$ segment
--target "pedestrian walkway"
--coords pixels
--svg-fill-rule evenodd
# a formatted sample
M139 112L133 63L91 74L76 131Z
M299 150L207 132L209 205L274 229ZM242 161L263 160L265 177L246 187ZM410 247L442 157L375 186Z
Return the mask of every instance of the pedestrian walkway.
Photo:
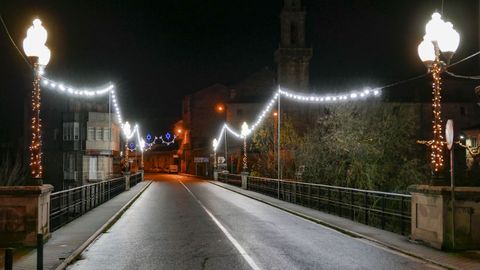
M51 238L44 244L44 269L61 269L87 246L101 232L121 214L150 184L150 181L143 181L134 186L128 191L123 192L110 200L88 212L84 215L69 223L52 233ZM25 270L36 269L36 249L34 249L14 261L13 269L17 270Z
M246 190L217 181L209 181L211 183L260 201L323 225L330 227L356 237L363 238L405 254L422 259L435 264L452 269L463 269L467 270L480 269L480 251L452 252L444 252L416 243L410 241L407 237L379 229L336 216L302 206L279 200L275 198L251 191Z

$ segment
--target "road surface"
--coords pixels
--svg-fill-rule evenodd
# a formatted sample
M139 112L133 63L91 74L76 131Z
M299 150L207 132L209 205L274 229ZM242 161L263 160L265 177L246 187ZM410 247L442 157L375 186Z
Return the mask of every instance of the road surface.
M195 178L183 176L159 174L145 177L156 180L107 232L101 235L81 256L69 269L101 270L114 269L354 269L442 269L420 260L400 254L362 239L354 238L249 198Z

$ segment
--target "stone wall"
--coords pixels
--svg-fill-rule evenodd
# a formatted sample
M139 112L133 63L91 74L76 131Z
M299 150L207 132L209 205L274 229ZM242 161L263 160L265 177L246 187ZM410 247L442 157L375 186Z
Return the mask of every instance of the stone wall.
M44 185L42 186L10 186L0 187L0 247L8 247L21 245L26 246L36 246L37 233L42 233L46 239L49 235L50 194L54 187L50 185Z

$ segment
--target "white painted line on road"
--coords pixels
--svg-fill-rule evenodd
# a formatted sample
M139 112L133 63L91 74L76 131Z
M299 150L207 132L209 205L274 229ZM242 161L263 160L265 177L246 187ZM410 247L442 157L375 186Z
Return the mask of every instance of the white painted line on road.
M244 249L238 242L227 230L215 217L205 206L191 191L181 180L178 180L184 187L189 193L205 211L215 223L222 231L230 241L244 258L248 263L252 269L256 270L260 270L261 269L247 253Z

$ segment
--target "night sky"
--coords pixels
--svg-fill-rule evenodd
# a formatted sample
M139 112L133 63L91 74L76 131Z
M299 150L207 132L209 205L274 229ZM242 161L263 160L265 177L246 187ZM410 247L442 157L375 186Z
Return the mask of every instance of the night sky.
M279 43L279 16L283 0L222 0L124 1L120 0L102 1L45 1L1 0L0 12L14 40L20 48L27 29L35 15L39 17L49 32L47 45L53 53L45 75L53 79L69 83L74 86L97 86L112 80L117 86L124 119L139 122L151 130L170 125L180 118L182 96L215 83L232 84L266 66L274 68L273 54ZM425 73L425 68L418 58L416 49L424 34L424 26L433 11L442 9L442 0L402 1L369 0L347 1L303 0L307 13L307 44L313 47L310 75L312 88L316 91L349 90L365 86L377 86ZM0 107L3 139L22 127L22 101L31 89L31 74L28 67L10 42L4 30L0 28ZM445 1L443 9L445 16L461 34L461 43L455 58L460 59L478 50L478 0ZM475 74L478 70L478 58L456 68L459 73Z

